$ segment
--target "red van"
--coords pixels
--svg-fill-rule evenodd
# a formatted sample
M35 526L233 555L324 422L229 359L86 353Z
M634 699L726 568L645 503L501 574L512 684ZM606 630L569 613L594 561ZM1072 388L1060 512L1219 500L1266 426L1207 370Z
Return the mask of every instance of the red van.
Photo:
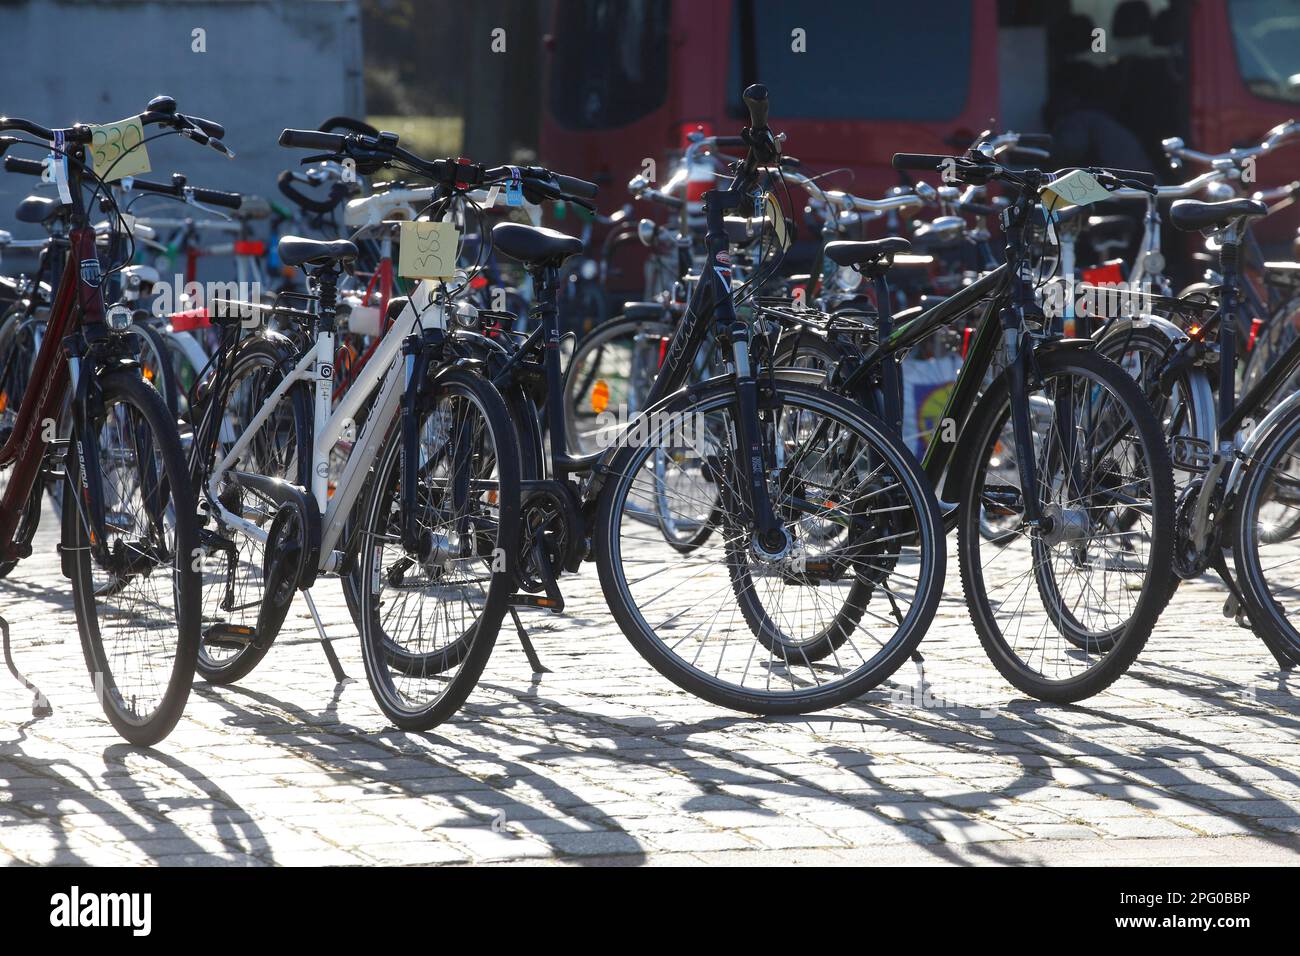
M546 163L601 181L607 206L624 202L623 186L648 157L662 165L693 128L732 134L744 123L739 94L747 83L759 79L771 88L773 124L789 134L787 150L814 169L849 168L834 184L871 196L898 181L887 165L894 151L941 152L989 125L1035 132L1052 127L1053 109L1070 86L1083 87L1140 141L1150 168L1163 168L1159 139L1177 134L1197 149L1216 151L1256 141L1274 124L1300 114L1300 3L1295 0L1001 0L848 0L810 4L772 0L555 0L546 63L541 151ZM1260 183L1269 186L1300 177L1300 146L1260 165ZM1296 215L1271 218L1265 237L1295 234Z
M546 163L598 181L608 191L602 200L612 206L625 200L624 185L650 157L660 164L683 147L686 132L703 127L706 133L736 134L744 123L740 91L757 79L771 88L773 126L788 134L788 152L819 170L844 166L853 171L832 182L868 196L898 181L887 165L894 151L939 152L988 124L998 101L997 4L967 0L927 0L923 2L775 3L758 0L556 0L548 48L541 151Z

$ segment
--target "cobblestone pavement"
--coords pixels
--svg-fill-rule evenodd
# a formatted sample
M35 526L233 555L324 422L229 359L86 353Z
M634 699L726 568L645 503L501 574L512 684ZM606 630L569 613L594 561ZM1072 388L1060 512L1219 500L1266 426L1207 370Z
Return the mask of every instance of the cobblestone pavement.
M47 513L33 556L0 585L0 608L11 624L18 660L51 698L55 716L32 723L27 693L5 675L0 681L0 859L13 863L155 864L439 864L472 862L769 863L1119 862L1289 863L1300 845L1300 678L1281 674L1258 639L1221 617L1222 588L1206 579L1180 590L1137 666L1108 692L1076 707L1049 706L1021 697L987 664L961 603L949 598L925 643L927 695L910 666L852 706L805 718L758 720L704 705L660 678L632 651L606 613L592 567L564 583L571 609L565 618L526 617L549 674L534 678L512 633L505 630L479 689L459 718L426 735L388 729L369 693L353 629L336 582L318 585L318 601L352 681L335 686L301 600L268 659L237 688L196 687L183 723L162 746L146 752L123 744L102 716L85 672L66 582L58 575L52 517ZM954 569L948 594L960 594Z

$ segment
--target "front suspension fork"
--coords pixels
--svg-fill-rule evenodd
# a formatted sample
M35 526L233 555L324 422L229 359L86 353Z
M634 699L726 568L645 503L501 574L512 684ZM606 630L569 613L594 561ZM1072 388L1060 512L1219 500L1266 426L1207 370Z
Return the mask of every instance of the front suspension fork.
M763 436L759 419L758 396L758 384L752 369L749 350L750 340L748 327L738 321L729 331L735 368L738 411L736 426L739 471L747 478L752 516L757 539L766 550L775 552L782 548L785 540L781 522L773 509L768 491L764 461Z
M1018 473L1020 479L1026 524L1037 527L1042 517L1038 492L1037 462L1028 396L1031 371L1032 349L1026 347L1024 332L1009 309L1002 317L1012 423Z

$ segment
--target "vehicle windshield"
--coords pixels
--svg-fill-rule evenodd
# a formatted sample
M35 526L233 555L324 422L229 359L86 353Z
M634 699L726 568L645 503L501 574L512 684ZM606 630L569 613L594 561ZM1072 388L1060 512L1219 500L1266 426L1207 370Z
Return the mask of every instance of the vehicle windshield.
M812 91L816 94L790 98L780 104L784 118L936 121L956 118L966 106L971 67L972 7L970 0L928 0L924 3L900 3L895 0L860 0L852 5L790 3L779 0L736 0L733 7L728 104L741 116L741 92L750 82L778 77L783 88Z
M1295 103L1300 101L1300 5L1291 0L1230 0L1228 7L1232 35L1240 74L1250 91L1259 97Z
M663 104L668 89L670 0L558 0L555 15L555 43L551 53L550 108L557 121L572 129L594 130L624 126L651 113Z

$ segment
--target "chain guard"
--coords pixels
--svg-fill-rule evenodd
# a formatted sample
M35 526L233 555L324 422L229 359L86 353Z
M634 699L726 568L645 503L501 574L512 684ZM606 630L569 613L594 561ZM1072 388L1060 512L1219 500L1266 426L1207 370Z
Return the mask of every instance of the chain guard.
M1180 579L1185 580L1200 576L1211 566L1214 556L1219 550L1220 531L1214 519L1215 512L1211 511L1210 536L1204 551L1198 553L1192 539L1192 522L1197 501L1203 485L1203 479L1197 477L1187 484L1179 494L1175 513L1175 545L1173 557L1174 571Z

